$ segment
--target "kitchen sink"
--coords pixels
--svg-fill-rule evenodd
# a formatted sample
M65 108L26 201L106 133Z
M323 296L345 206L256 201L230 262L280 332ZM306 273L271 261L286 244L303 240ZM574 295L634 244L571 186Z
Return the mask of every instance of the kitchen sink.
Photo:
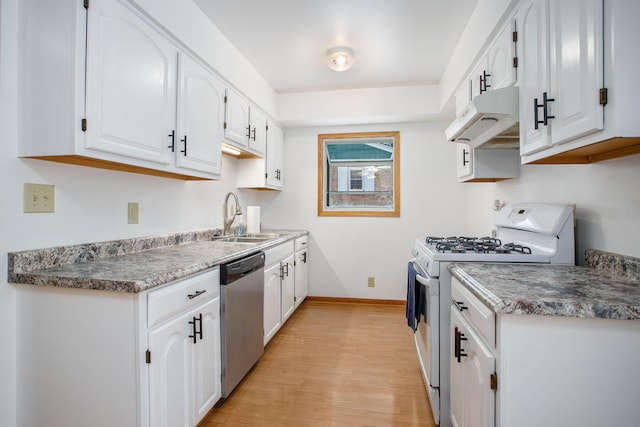
M264 237L232 236L226 237L216 238L215 241L220 242L244 243L257 243L265 241L271 238Z
M213 239L218 242L241 243L258 243L262 242L279 237L279 234L273 233L262 233L258 234L254 234L245 236L224 236Z

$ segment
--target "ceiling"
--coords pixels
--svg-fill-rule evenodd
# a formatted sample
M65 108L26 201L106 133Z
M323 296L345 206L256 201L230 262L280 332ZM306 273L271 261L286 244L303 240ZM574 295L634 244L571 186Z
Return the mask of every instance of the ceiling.
M277 93L285 93L345 89L437 84L476 4L477 0L220 0L194 0L218 28L272 86ZM326 50L338 46L347 46L354 51L355 63L351 69L341 72L331 71L326 64Z

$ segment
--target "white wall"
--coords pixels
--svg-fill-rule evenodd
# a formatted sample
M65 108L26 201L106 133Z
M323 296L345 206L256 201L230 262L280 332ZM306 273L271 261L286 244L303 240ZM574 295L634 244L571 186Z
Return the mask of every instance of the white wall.
M640 257L640 248L637 243L640 239L640 191L637 186L640 181L640 154L628 157L587 165L523 165L520 179L496 183L494 193L478 203L478 208L485 208L492 198L504 200L509 202L530 201L556 203L575 203L577 223L576 233L577 249L576 256L579 264L584 265L584 253L587 248L594 248L636 257Z
M279 194L266 193L262 195L263 223L266 227L302 228L310 231L310 295L322 296L403 300L406 295L406 268L415 239L428 234L459 234L466 221L468 187L457 183L455 176L455 146L445 140L444 131L448 122L377 125L287 129L285 136L285 189ZM368 131L400 131L401 216L397 218L317 217L317 135L321 133ZM376 288L367 288L367 276L376 277Z

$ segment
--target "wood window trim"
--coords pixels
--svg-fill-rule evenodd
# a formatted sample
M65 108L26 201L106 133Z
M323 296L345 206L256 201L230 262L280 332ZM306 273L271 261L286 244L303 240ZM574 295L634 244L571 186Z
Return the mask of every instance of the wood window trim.
M318 216L351 217L400 217L400 131L391 131L389 132L360 132L352 133L318 134L317 167L318 175L317 202L317 208ZM394 202L392 210L326 210L324 206L325 164L324 148L325 144L325 140L371 138L380 138L382 137L393 138L394 142L393 153L393 198Z

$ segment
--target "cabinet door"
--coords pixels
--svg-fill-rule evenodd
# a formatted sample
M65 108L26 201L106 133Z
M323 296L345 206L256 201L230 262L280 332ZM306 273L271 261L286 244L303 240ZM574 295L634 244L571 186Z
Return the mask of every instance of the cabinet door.
M491 389L490 379L492 374L495 373L495 358L480 340L479 337L469 330L467 357L465 364L465 380L464 384L466 397L465 398L466 426L489 427L495 427L495 391Z
M87 129L85 135L85 148L116 154L166 165L172 164L172 154L169 148L169 134L174 127L175 119L175 108L177 51L170 43L152 28L136 13L119 1L93 2L88 10L86 104Z
M513 59L515 56L515 43L513 40L513 29L514 23L509 21L508 25L504 27L491 47L488 52L488 68L490 76L487 80L491 90L512 86L516 83L516 69L513 65Z
M550 146L551 140L549 133L549 127L542 124L536 125L535 118L542 120L543 111L535 106L535 101L540 105L543 101L543 93L548 91L549 85L549 72L548 59L549 55L548 40L548 16L549 4L548 0L529 0L522 5L519 17L519 32L521 34L520 79L520 151L521 155L532 153Z
M199 326L202 332L202 339L198 334L198 342L192 346L193 352L193 388L194 418L195 424L201 420L221 397L221 353L220 330L220 298L215 298L194 311L196 317L202 316L202 321Z
M296 309L301 304L308 294L308 251L305 250L296 254L295 265L295 272L294 276L295 284L295 303Z
M465 403L464 364L462 357L459 363L455 352L456 344L456 340L458 333L463 327L462 317L456 308L453 305L451 310L450 343L450 418L452 427L460 427L464 426Z
M192 327L189 323L192 318L192 313L187 313L149 332L149 350L151 354L151 361L149 370L150 426L185 427L190 426L192 410L192 405L190 394L192 372L191 349L193 342L189 336L192 332Z
M209 71L188 56L183 54L180 58L180 64L178 98L178 124L175 136L176 166L183 168L220 175L221 171L221 142L223 138L224 106L224 97L225 89L221 82Z
M481 340L470 325L463 317L457 309L451 308L451 367L450 372L451 396L451 420L453 426L495 427L495 391L491 388L490 379L495 370L495 357ZM459 347L459 358L456 352L456 347Z
M555 117L550 120L552 143L557 144L603 129L603 107L599 103L599 89L604 87L603 76L603 0L564 0L550 2L550 72L551 76L549 96L555 100L549 104L550 114Z
M264 270L264 285L265 289L264 296L264 345L269 341L281 326L281 290L280 263L276 263Z
M267 139L267 125L268 125L266 116L259 110L255 108L250 108L250 119L251 131L248 144L249 149L253 152L263 155L265 154Z
M293 312L295 308L295 280L294 259L294 255L292 254L282 261L281 265L283 269L282 280L282 322L284 323Z
M284 135L281 128L271 123L268 133L266 160L266 184L271 187L282 188L284 180L283 174L284 152Z
M472 175L473 171L472 164L472 151L467 144L460 143L456 143L457 163L457 178L463 178Z
M249 107L249 103L243 99L234 90L226 89L225 106L224 136L225 140L239 147L244 148L248 146L250 115Z

